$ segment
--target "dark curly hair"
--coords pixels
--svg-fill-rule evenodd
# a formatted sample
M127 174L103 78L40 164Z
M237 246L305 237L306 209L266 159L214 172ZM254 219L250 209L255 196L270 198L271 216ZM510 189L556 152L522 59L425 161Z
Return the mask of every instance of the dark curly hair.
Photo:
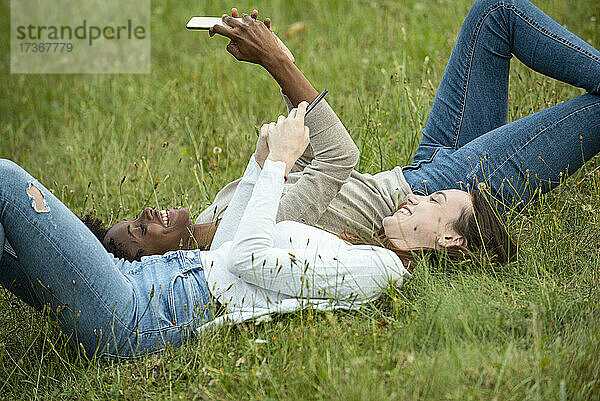
M107 251L107 252L112 253L114 257L121 259L125 259L129 261L139 261L145 252L144 249L138 249L137 253L132 257L118 244L111 238L106 245L104 239L108 230L111 227L106 227L102 221L91 214L86 214L81 220L88 228L99 240Z

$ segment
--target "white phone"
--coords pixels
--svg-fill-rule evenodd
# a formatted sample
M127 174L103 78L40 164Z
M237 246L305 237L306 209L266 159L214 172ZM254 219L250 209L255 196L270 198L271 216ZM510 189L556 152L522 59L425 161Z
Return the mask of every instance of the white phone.
M220 25L230 27L224 24L221 17L192 17L186 25L186 28L192 30L207 30L216 25ZM242 20L240 17L235 19L241 22Z

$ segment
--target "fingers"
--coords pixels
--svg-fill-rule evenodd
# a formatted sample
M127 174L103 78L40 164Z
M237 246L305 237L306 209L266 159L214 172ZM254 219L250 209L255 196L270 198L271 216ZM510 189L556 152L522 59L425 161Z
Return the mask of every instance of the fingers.
M247 14L245 13L243 13L242 16L242 21L247 24L250 24L254 22L254 19Z
M270 124L262 124L260 132L261 136L268 136L270 127Z
M308 105L309 104L305 101L303 101L298 104L296 115L296 118L300 118L304 119L305 114L306 116L306 112Z
M232 13L232 17L237 18L239 18L239 12L237 8L232 8L231 11ZM250 16L252 19L256 20L258 16L258 10L254 9L253 9Z
M243 24L242 23L233 17L226 14L225 13L222 17L222 22L223 20L224 24L229 26L233 28L236 27L238 27Z
M276 123L274 122L272 122L268 124L267 136L267 140L270 140L272 136L271 134L276 130Z
M296 119L301 118L303 122L305 116L308 105L308 103L304 101L303 102L299 103L298 107L294 108L290 111L288 115L288 119Z
M258 15L259 13L257 9L253 9L250 15L251 20L256 20L258 19ZM236 8L232 8L232 17L237 18L239 18L239 12ZM269 30L271 30L271 20L270 18L266 18L264 22L264 23ZM244 22L248 22L246 19L245 21L242 14L242 20L243 18Z
M238 9L234 7L234 8L231 9L231 14L233 18L240 18ZM250 15L250 16L253 20L257 20L258 16L258 12L259 13L257 9L253 9ZM270 31L271 29L271 20L270 18L266 18L264 22L264 23ZM209 29L209 33L211 37L215 34L210 30Z
M271 124L263 124L261 127L259 139L258 140L263 143L268 147L268 143L270 132L272 131L272 127ZM274 122L273 125L274 127Z
M277 123L278 125L283 123L284 120L285 122L286 117L282 115L281 114L278 118Z
M230 28L225 26L219 25L215 25L209 29L209 34L211 37L217 34L233 39L234 35L233 30Z

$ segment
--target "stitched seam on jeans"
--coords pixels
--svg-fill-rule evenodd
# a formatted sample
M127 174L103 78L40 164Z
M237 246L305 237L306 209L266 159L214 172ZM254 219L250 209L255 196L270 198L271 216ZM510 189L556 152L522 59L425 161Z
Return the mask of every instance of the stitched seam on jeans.
M3 250L16 259L18 259L18 257L16 253L13 248L8 245L8 241L6 241L5 246L4 244Z
M407 169L407 171L414 171L419 169L422 165L431 163L435 157L436 155L442 147L436 147L432 153L428 158L419 160L417 163L413 165L412 162L409 166L405 166L401 169Z
M192 317L192 323L195 318L193 315L194 311L195 303L196 300L200 304L200 295L195 287L194 283L189 282L190 277L188 277L188 273L183 273L181 272L176 275L170 279L168 291L168 307L169 307L172 319L177 323L179 323L179 318L180 318L177 314L177 308L175 300L175 294L174 287L177 280L179 278L183 279L182 286L188 281L188 288L190 292L194 294L185 301L189 301L189 298L191 298L193 304L189 305L184 301L184 305L188 305L188 312Z
M138 339L150 336L161 335L161 343L158 348L147 350L142 350L144 344L138 342L136 348L126 347L132 351L132 355L124 355L116 354L110 351L105 351L98 354L102 357L108 357L116 359L125 360L135 359L146 355L150 355L162 352L166 349L168 342L162 339L171 332L177 333L184 329L190 329L189 334L185 335L182 335L182 344L187 340L191 338L195 335L197 329L195 329L193 323L186 323L188 324L175 325L137 333L134 333ZM214 319L206 321L202 319L201 323L208 323ZM118 349L122 350L125 349L126 346ZM129 340L131 335L125 339Z
M493 175L501 168L518 153L521 151L533 141L546 131L551 128L557 125L567 119L577 114L590 108L596 107L596 106L600 105L600 101L594 103L573 111L559 120L541 130L531 138L517 150L512 154L500 165L492 172L487 175L490 177Z
M456 123L452 147L456 148L460 129L462 125L462 121L469 81L474 50L484 20L493 12L502 7L513 12L517 16L532 27L548 37L596 61L600 62L600 58L590 53L576 45L559 36L552 33L533 21L513 5L500 2L487 9L478 22L469 48L466 71L459 110L459 114L457 118Z
M504 3L500 2L488 8L480 18L475 28L474 32L469 48L467 59L467 63L465 76L463 84L458 116L456 120L452 148L456 149L456 146L458 142L459 133L462 123L467 92L468 90L470 75L474 51L484 21L491 13L504 5Z
M549 31L526 16L523 12L518 9L513 5L508 5L507 3L506 8L512 11L525 22L538 31L548 37L588 57L595 61L600 62L600 58L596 56L584 49L557 35Z
M51 245L55 250L63 259L67 263L73 267L82 280L90 289L96 296L97 298L107 311L111 312L117 321L126 328L128 327L113 311L99 296L99 295L92 285L86 280L79 270L76 265L72 263L69 259L64 256L60 250L54 244L54 242L43 233L36 228L39 234L43 236ZM33 223L19 208L16 204L12 202L8 199L4 198L4 201L14 207L22 216L26 220L34 227L36 226ZM59 301L64 302L63 299Z

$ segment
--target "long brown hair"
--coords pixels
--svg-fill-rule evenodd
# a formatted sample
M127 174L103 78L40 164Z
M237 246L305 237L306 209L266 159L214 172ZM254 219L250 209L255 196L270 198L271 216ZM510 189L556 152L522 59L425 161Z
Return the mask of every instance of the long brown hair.
M452 225L453 230L465 239L466 245L462 246L454 245L437 249L429 248L421 248L409 250L401 249L393 245L391 240L386 235L383 227L369 235L353 233L346 231L339 234L340 238L356 245L365 244L384 247L395 252L408 269L414 267L415 257L421 255L429 259L439 259L445 257L454 260L465 260L480 257L487 257L493 262L503 264L514 261L516 257L516 246L509 234L506 227L493 203L493 198L483 189L477 189L470 193L473 208L465 208L459 217Z

